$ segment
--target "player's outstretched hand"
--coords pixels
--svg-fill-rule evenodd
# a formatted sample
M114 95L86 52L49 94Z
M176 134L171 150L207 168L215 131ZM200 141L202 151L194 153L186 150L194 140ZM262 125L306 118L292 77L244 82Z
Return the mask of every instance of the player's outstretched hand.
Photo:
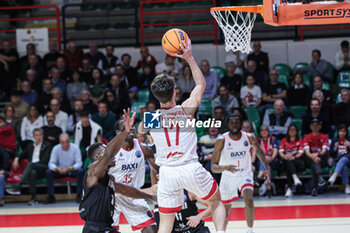
M123 110L124 112L123 116L125 124L125 130L130 131L130 130L132 127L134 123L136 115L135 111L130 119L130 108L128 108L127 112L125 109Z
M226 167L225 165L225 170L229 171L233 173L238 171L237 168L237 166L235 165L227 165Z
M181 54L172 54L172 55L186 60L187 62L188 60L193 58L192 54L192 50L191 41L189 37L187 40L187 44L184 42L183 41L184 45L183 45L180 43L179 45L181 48L183 52L183 54L179 55Z
M152 201L157 202L157 194L153 194L152 197Z
M193 228L197 227L199 224L201 219L197 214L196 216L192 216L185 218L188 220L187 225Z
M264 173L265 182L263 183L268 184L270 181L270 169L268 166L264 172Z

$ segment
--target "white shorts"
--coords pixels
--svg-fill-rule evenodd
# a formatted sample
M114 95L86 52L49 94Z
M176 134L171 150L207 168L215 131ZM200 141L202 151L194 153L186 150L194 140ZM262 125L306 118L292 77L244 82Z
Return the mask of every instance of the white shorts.
M217 184L209 172L205 170L199 162L194 162L188 164L174 167L170 166L161 166L159 172L159 181L157 195L158 202L159 208L159 212L163 214L170 214L175 213L180 211L182 207L184 198L184 189L188 190L204 200L210 199L218 190Z
M126 219L131 226L133 231L140 230L150 225L155 224L155 220L151 210L147 202L143 199L135 199L123 196L116 194L116 205L113 218L114 221L113 226L119 226L119 220L121 212L123 213Z
M239 189L242 196L244 189L249 189L254 190L253 179L253 177L252 172L249 172L240 176L235 175L234 177L232 173L232 175L227 172L223 172L221 177L219 189L220 189L221 199L223 203L223 204L227 205L232 203L233 201L238 200L238 191Z

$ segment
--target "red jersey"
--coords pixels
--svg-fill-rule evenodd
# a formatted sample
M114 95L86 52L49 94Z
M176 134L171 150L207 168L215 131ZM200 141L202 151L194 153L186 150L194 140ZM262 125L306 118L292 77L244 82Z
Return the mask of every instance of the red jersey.
M262 148L263 149L266 156L272 156L273 152L274 147L275 148L278 148L278 144L277 144L276 140L275 140L271 138L268 139L270 140L265 141L262 139L259 140L259 143Z
M306 135L303 141L304 141L304 149L305 149L309 148L311 153L314 153L321 152L323 148L329 149L329 140L327 136L321 133L317 136L313 136L313 134L311 133L307 135Z
M283 138L280 145L279 150L280 152L284 152L286 154L290 154L295 155L301 152L303 152L304 147L302 138L297 141L292 141L288 142L286 138Z

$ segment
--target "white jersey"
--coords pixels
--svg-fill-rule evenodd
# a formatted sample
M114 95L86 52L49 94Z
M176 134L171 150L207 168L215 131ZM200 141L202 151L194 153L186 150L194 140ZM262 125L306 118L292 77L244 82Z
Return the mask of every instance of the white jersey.
M249 141L248 136L252 136L245 132L241 131L241 137L237 140L232 139L228 131L218 139L224 139L224 147L221 153L221 156L219 161L219 165L236 165L238 171L234 173L228 171L224 171L223 174L238 176L243 176L250 172L251 172L251 155L250 153L251 145Z
M145 160L144 155L142 151L141 146L137 139L133 139L134 145L131 150L126 150L125 148L121 148L119 152L115 156L115 166L109 169L109 174L114 176L116 182L121 183L138 188L142 187L144 185L145 177Z
M170 166L177 166L186 164L190 162L198 162L198 156L196 151L197 145L197 138L196 131L194 126L186 127L186 123L188 119L191 119L180 105L176 105L168 109L160 109L162 125L162 129L152 129L150 132L156 146L157 155L156 162L157 165L161 166L165 165Z

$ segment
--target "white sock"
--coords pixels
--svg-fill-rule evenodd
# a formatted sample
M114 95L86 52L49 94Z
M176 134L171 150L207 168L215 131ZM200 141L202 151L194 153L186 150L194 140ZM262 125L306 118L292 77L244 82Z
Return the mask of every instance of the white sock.
M225 231L217 231L217 233L225 233Z
M253 233L253 228L252 227L248 227L247 232L248 233Z

